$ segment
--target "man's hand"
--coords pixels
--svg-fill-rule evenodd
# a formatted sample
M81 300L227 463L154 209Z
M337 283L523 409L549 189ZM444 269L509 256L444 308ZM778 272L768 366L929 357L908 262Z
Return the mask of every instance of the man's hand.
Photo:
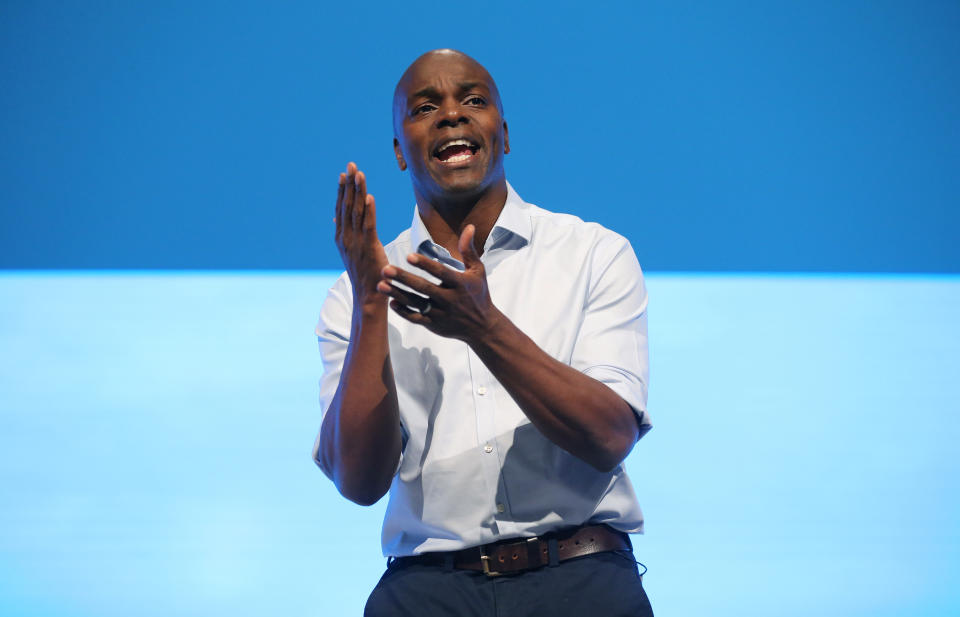
M391 298L390 307L408 321L422 325L436 334L469 342L482 339L498 322L502 315L491 301L484 267L474 247L475 226L467 225L459 239L459 249L464 261L465 269L462 273L449 268L438 262L418 254L412 254L407 257L409 263L439 279L440 284L436 285L421 277L392 266L386 266L381 271L383 278L376 288L380 293ZM393 280L415 291L411 293L391 284Z
M353 288L355 308L361 308L365 305L382 302L382 296L377 293L377 284L381 277L381 271L388 263L383 246L377 237L375 201L373 195L367 194L365 176L354 163L350 162L345 173L340 173L336 206L336 224L335 241Z

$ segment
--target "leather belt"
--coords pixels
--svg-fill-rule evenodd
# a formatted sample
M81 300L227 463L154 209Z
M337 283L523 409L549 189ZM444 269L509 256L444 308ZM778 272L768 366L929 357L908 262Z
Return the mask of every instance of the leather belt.
M615 530L605 525L587 525L550 533L531 538L506 540L452 552L436 552L398 558L394 561L401 564L414 563L437 565L452 564L453 568L481 571L489 577L543 567L550 563L549 545L555 541L558 562L599 552L618 550L633 550L626 534Z

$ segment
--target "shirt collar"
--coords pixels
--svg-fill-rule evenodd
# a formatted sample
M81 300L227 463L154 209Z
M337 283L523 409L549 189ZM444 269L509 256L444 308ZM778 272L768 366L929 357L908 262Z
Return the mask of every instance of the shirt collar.
M503 248L518 248L528 243L531 235L531 223L527 205L508 182L506 202L486 241L484 252L503 244L509 241L509 246ZM415 208L410 234L411 250L431 255L439 253L446 254L446 250L434 243L428 231L419 214L419 209Z

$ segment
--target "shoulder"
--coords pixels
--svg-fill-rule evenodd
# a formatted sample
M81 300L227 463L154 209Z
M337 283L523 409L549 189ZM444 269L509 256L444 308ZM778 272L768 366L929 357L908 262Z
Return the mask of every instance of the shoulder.
M624 290L639 290L639 298L645 297L645 288L643 272L631 243L626 237L598 223L586 221L575 215L553 212L533 204L524 204L530 214L531 226L530 248L542 259L546 259L562 272L584 274L587 278L587 289L591 295L608 286L618 287Z
M633 253L632 245L626 237L596 222L585 221L576 215L551 211L536 205L527 203L525 206L530 216L532 232L531 242L535 245L544 245L559 248L563 251L571 251L580 256L586 251L603 261L603 258L612 259L617 255L624 252Z

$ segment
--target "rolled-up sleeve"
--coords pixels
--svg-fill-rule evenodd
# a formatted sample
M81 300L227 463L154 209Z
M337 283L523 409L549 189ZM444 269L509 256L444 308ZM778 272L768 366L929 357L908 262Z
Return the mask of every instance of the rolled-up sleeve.
M585 374L605 384L620 396L637 414L641 437L653 427L647 408L649 374L649 362L647 324L647 295L642 271L632 248L626 238L612 233L610 238L599 244L593 260L590 286L583 310L583 319L572 357L571 365Z

